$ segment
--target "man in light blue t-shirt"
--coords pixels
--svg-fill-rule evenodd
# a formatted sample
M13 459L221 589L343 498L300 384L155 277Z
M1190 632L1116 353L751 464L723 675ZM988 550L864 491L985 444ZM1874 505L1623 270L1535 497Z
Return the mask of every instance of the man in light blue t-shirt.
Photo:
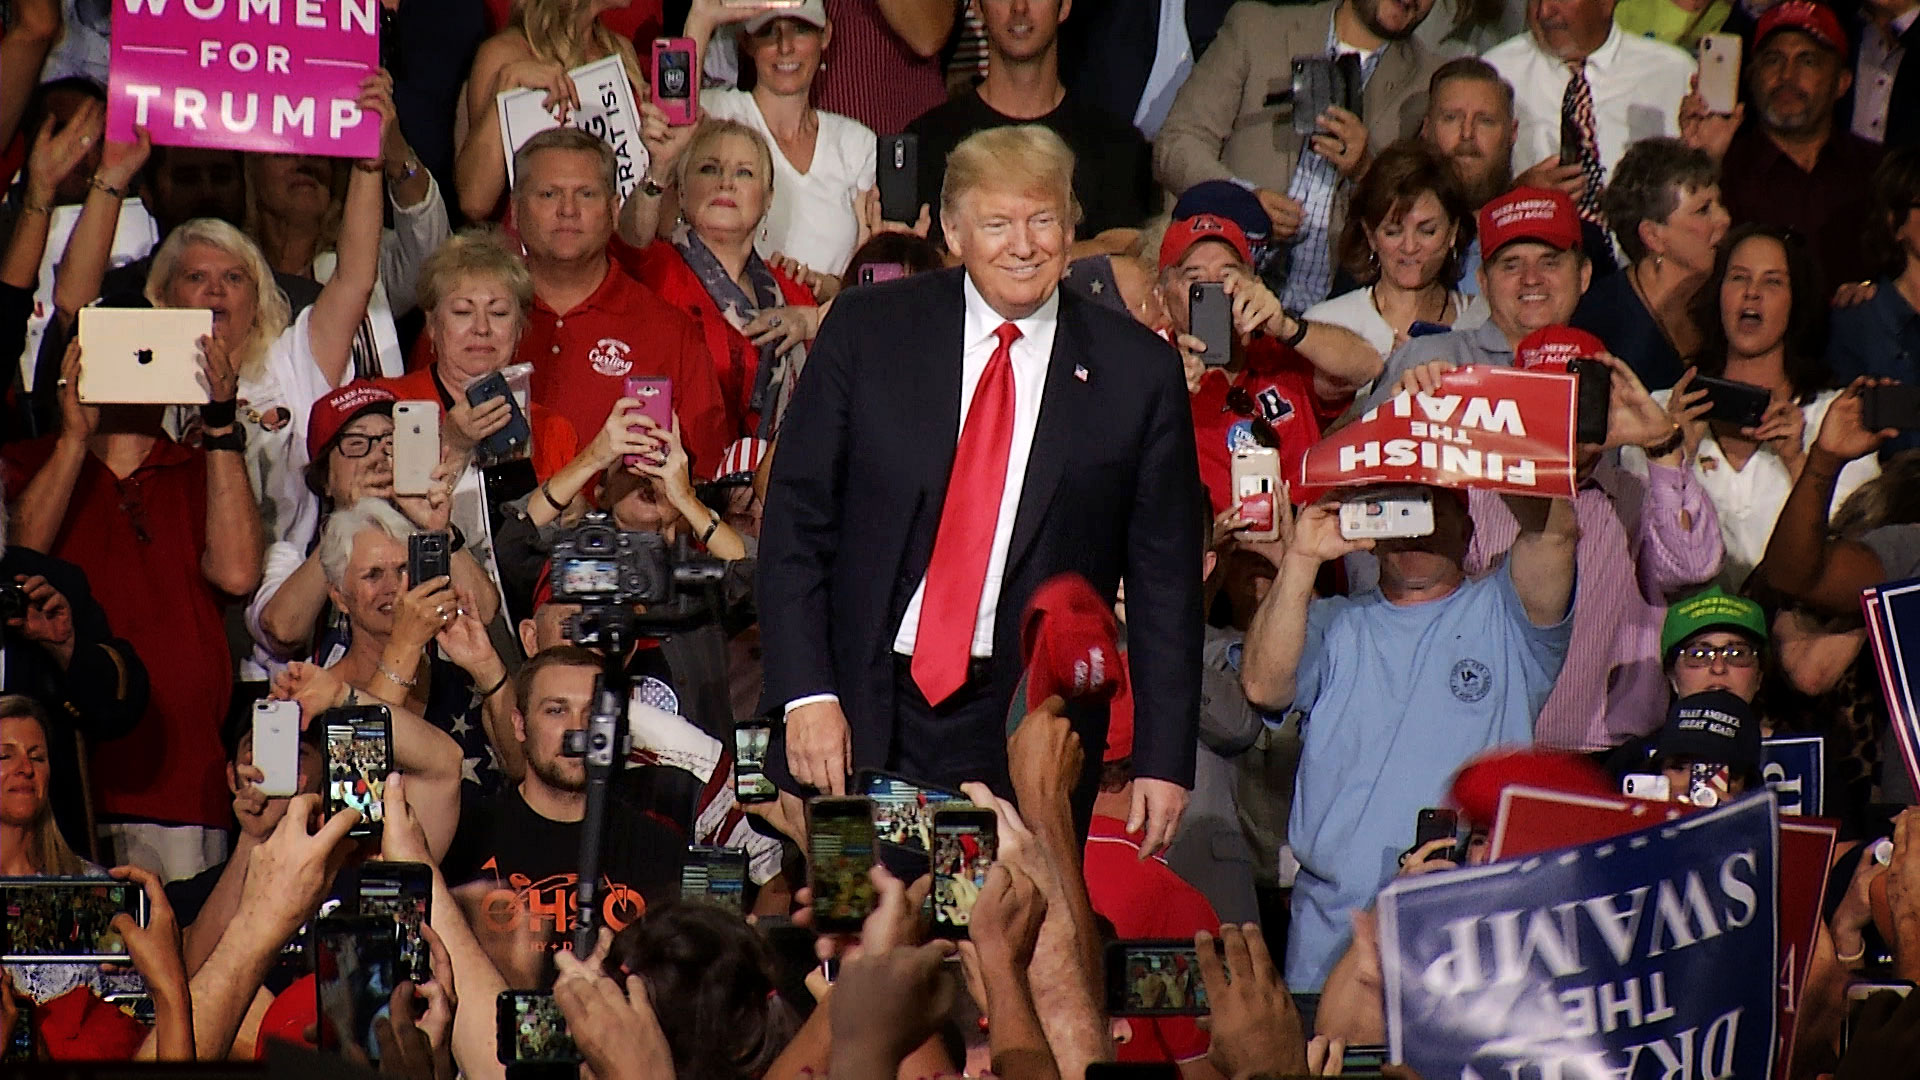
M1280 571L1248 630L1242 664L1243 686L1255 706L1303 713L1303 746L1289 828L1289 842L1301 865L1294 890L1285 975L1291 990L1316 992L1347 945L1351 913L1366 906L1395 872L1399 853L1411 846L1418 810L1440 804L1453 771L1475 755L1498 745L1530 743L1534 720L1554 684L1569 645L1577 534L1572 504L1566 500L1509 499L1523 530L1502 565L1486 577L1469 582L1461 569L1473 529L1462 492L1436 488L1398 488L1394 494L1427 493L1433 501L1434 531L1426 537L1373 541L1342 538L1338 503L1323 501L1302 511ZM1371 548L1381 564L1378 590L1316 601L1312 586L1322 563Z

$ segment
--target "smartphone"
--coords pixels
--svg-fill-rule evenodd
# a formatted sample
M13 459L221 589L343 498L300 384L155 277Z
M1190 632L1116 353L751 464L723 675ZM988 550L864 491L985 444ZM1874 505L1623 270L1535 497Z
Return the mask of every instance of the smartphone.
M1384 1080L1384 1066L1390 1063L1390 1047L1376 1044L1344 1047L1341 1068L1337 1075L1355 1080Z
M1560 125L1559 165L1581 165L1580 149L1582 140L1582 132L1577 122L1563 112Z
M1341 536L1347 539L1370 538L1376 539L1421 537L1431 534L1434 528L1432 496L1429 492L1416 489L1400 489L1342 502L1339 515Z
M496 997L496 1057L504 1065L543 1064L577 1065L583 1060L568 1029L566 1021L550 991L504 990Z
M1209 1010L1193 941L1180 939L1115 940L1106 944L1104 958L1108 1014L1116 1016L1152 1016L1205 1015Z
M1689 778L1687 800L1693 806L1704 808L1716 807L1730 798L1730 769L1722 764L1696 762L1689 766Z
M446 532L423 532L408 536L408 551L407 570L409 587L416 587L423 583L437 578L450 576L450 535Z
M858 274L858 283L864 285L900 279L908 275L904 263L869 263L862 266Z
M707 900L718 903L737 912L744 912L744 900L747 871L746 851L736 848L696 845L689 848L681 873L681 898L689 900Z
M1706 107L1712 114L1729 115L1733 112L1738 101L1743 45L1741 37L1733 33L1718 32L1702 35L1697 46L1698 74L1697 93Z
M436 401L399 401L393 407L393 452L394 492L398 495L426 496L433 487L433 474L441 461L440 422L440 408Z
M1594 445L1604 444L1607 436L1611 403L1611 373L1605 364L1590 358L1576 358L1568 363L1567 372L1577 378L1576 411L1576 441L1581 444Z
M637 413L649 417L663 431L670 431L673 423L673 379L662 377L629 377L624 381L623 396L637 400L640 404ZM630 466L644 463L646 455L625 455L624 462Z
M688 38L654 39L652 46L652 94L654 103L665 113L670 126L686 126L698 121L698 101L693 70L694 42Z
M1622 793L1630 797L1665 802L1672 800L1671 781L1664 773L1635 773L1625 775L1622 780Z
M1281 476L1278 450L1267 447L1241 447L1232 451L1230 471L1233 497L1240 505L1240 516L1251 524L1238 534L1257 541L1271 541L1291 536L1292 509L1285 480Z
M933 813L949 803L967 804L967 798L961 792L879 770L867 769L857 773L854 790L872 801L876 838L880 844L911 848L925 855L933 849Z
M1920 427L1920 386L1893 385L1866 386L1862 391L1863 423L1867 430L1876 432L1885 429L1908 430Z
M997 819L992 811L969 806L944 808L933 812L933 833L932 934L937 937L959 939L968 937L971 912L997 855Z
M331 915L313 922L314 963L318 1046L323 1051L345 1053L350 1046L355 1055L377 1063L382 1055L374 1029L377 1020L389 1011L391 996L399 980L395 927L391 918Z
M880 198L882 219L911 225L918 220L919 208L917 161L918 138L915 134L877 135L876 180Z
M1208 367L1226 367L1231 361L1234 336L1231 299L1226 295L1223 282L1194 282L1189 287L1189 333L1203 342L1206 347L1202 362Z
M298 792L298 779L301 708L296 701L263 700L254 702L253 713L252 765L264 774L257 786L263 794L274 797L290 797Z
M744 804L764 803L778 800L778 790L763 771L771 733L771 723L762 717L740 721L734 727L735 800Z
M813 899L813 924L817 933L857 932L876 903L876 894L869 875L875 861L873 803L864 797L820 797L809 802L808 862Z
M527 419L504 373L497 371L467 386L465 395L469 405L476 408L495 399L503 399L508 403L509 421L503 428L482 440L477 448L485 460L497 462L519 456L531 443L531 430Z
M1766 388L1747 383L1697 374L1692 385L1707 390L1711 408L1705 419L1725 422L1741 428L1757 427L1761 422L1772 400L1772 393Z
M395 924L397 938L398 977L420 984L432 979L430 949L420 928L431 920L432 879L430 868L423 863L371 860L361 865L359 876L358 907L360 916L388 918Z
M1415 838L1412 850L1416 851L1428 844L1443 839L1452 842L1453 846L1434 853L1431 858L1453 861L1458 865L1465 865L1465 845L1460 836L1458 812L1448 808L1423 808L1417 813Z
M1843 1028L1841 1048L1843 1054L1851 1042L1860 1010L1864 1003L1876 993L1891 992L1902 998L1909 997L1914 987L1914 983L1902 981L1886 981L1882 982L1855 982L1848 986L1847 994L1848 1004Z
M132 915L139 925L146 925L148 917L146 892L140 885L111 878L0 877L0 912L4 912L4 926L0 930L0 961L7 963L131 963L126 943L110 924L122 912Z
M350 833L355 836L378 835L384 820L384 787L392 766L390 711L384 706L363 706L331 710L323 715L327 755L326 811L329 816L348 807L361 811L362 818Z
M1318 119L1328 108L1336 105L1350 109L1355 102L1344 86L1350 76L1346 66L1340 63L1339 59L1322 55L1292 57L1291 65L1292 128L1301 137L1310 137L1319 131Z
M1179 1066L1172 1062L1089 1062L1085 1070L1085 1080L1180 1080Z

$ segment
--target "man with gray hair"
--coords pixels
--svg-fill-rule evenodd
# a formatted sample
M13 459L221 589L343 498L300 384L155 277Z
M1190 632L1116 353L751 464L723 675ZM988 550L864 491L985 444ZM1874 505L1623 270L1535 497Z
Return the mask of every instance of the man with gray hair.
M1079 213L1071 190L1074 156L1057 134L1036 124L984 129L961 142L948 159L940 207L947 244L963 266L873 286L858 305L840 305L826 320L785 423L768 490L757 587L766 662L765 706L786 719L768 768L821 793L841 794L855 768L883 768L945 785L973 779L1010 792L1005 720L1021 673L1021 615L1039 585L1065 572L1083 575L1110 604L1125 577L1136 715L1134 796L1128 827L1149 855L1173 837L1193 782L1201 659L1200 534L1189 526L1201 502L1193 427L1178 356L1144 326L1059 286ZM1106 706L1074 702L1067 710L1092 762L1106 742ZM1082 837L1089 822L1098 769L1087 769L1074 802Z
M736 433L727 430L721 389L698 325L686 314L667 303L615 261L611 248L619 207L614 157L606 143L582 130L562 127L535 134L515 155L512 209L535 288L534 303L515 359L533 365L532 398L568 420L582 446L598 432L630 377L663 377L673 380L673 407L697 477L710 476Z

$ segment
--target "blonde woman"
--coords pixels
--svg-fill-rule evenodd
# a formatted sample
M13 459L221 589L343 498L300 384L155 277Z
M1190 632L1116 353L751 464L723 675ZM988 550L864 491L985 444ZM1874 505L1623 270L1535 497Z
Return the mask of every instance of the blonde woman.
M191 219L168 235L154 255L144 295L157 308L205 308L213 311L213 330L239 374L237 419L244 434L247 471L268 541L284 540L304 546L318 528L319 501L304 485L306 421L314 401L349 379L352 348L377 278L380 258L383 178L379 160L356 162L347 185L334 274L313 305L294 319L261 249L235 226L212 218ZM145 161L150 145L144 134L135 144L109 143L55 284L57 315L66 323L97 295L107 261L119 196L108 189L124 189ZM393 124L393 108L387 80L376 75L362 84L360 107ZM178 436L188 426L173 417L169 431Z
M505 157L495 104L497 94L520 88L546 91L545 106L563 121L580 104L568 72L575 67L618 54L638 100L644 97L646 82L632 43L612 33L597 20L602 13L626 7L632 0L519 0L508 25L478 48L466 89L466 127L456 160L455 180L460 210L468 220L479 222L499 218L507 188Z

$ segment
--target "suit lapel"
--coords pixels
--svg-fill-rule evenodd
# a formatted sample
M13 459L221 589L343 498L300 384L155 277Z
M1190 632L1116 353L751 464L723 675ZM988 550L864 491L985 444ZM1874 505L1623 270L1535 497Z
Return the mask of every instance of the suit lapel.
M1081 315L1082 302L1063 287L1053 348L1046 375L1042 399L1008 553L1007 570L1009 577L1037 537L1074 445L1083 441L1091 379L1098 376L1091 362Z

